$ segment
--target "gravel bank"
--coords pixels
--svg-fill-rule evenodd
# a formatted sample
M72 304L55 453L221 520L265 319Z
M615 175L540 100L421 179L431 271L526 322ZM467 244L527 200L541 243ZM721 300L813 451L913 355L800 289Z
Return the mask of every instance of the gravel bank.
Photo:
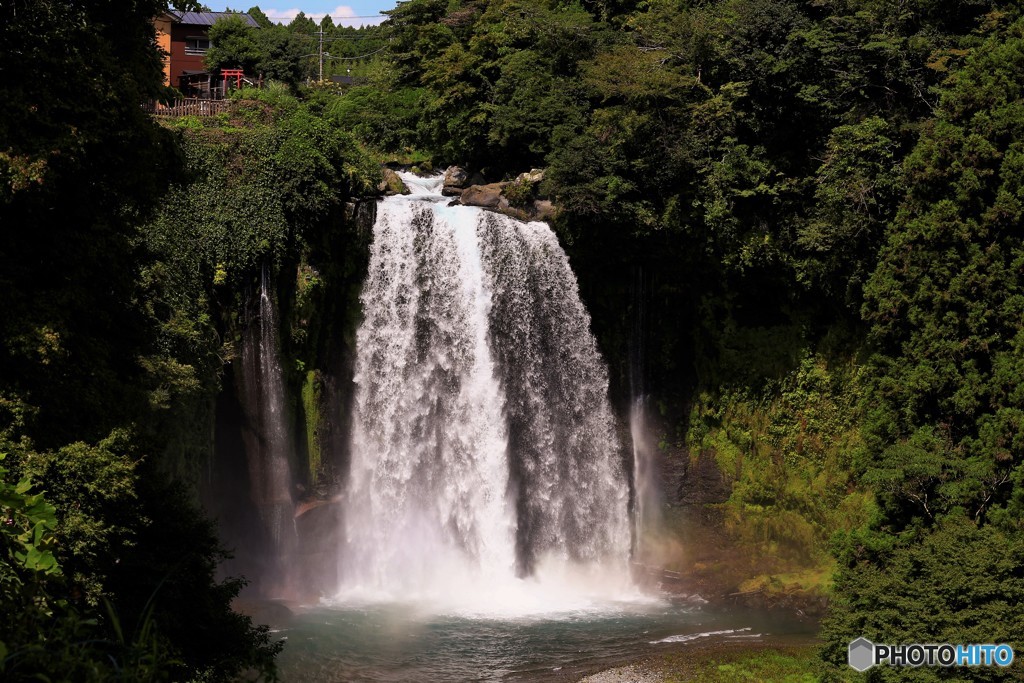
M580 683L662 683L665 677L662 673L650 670L641 666L626 666L612 669L594 674L581 679Z

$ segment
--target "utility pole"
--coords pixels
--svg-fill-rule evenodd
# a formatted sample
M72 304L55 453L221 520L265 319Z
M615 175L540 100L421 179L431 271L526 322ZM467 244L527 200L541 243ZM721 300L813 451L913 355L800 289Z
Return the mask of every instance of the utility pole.
M319 83L323 83L323 64L324 60L323 45L324 30L321 25L319 32Z

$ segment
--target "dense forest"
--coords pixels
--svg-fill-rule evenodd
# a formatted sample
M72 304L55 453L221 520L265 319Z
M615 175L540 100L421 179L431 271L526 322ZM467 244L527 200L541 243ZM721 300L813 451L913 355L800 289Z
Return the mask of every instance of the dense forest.
M383 194L381 164L427 171L457 164L491 181L511 180L532 168L544 169L542 182L512 185L516 201L546 197L559 209L552 223L569 254L611 375L611 399L623 414L640 384L653 408L665 483L664 534L685 539L698 522L726 530L732 561L710 567L740 592L799 594L827 600L817 676L847 680L846 646L859 635L880 642L1024 643L1024 80L1024 18L1017 3L989 0L599 0L408 0L380 26L354 30L304 17L279 27L253 7L259 30L229 19L213 27L209 66L240 67L267 77L267 88L237 92L230 114L156 121L139 104L167 98L152 21L167 5L160 0L16 1L0 5L0 432L0 678L11 680L230 680L244 674L272 677L280 642L230 606L246 581L217 571L229 553L201 502L204 473L216 468L215 425L223 396L232 394L248 296L267 271L278 283L287 378L303 433L304 485L312 496L330 496L344 463L323 413L340 409L366 248L358 200ZM355 84L320 85L311 36L322 28L331 47L326 74L355 74ZM870 680L952 678L955 669L872 670ZM1012 671L972 669L973 680L1000 680ZM683 560L667 553L662 563L684 572Z

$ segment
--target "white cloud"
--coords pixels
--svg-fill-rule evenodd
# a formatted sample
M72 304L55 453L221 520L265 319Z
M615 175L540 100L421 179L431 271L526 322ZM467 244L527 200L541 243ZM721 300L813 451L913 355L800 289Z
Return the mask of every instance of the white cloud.
M329 13L335 25L357 26L364 25L375 25L381 23L386 17L381 16L364 18L356 18L358 15L354 9L346 5L339 5ZM298 8L283 9L261 8L268 18L277 23L289 23L302 11ZM326 12L307 12L306 16L318 22L325 16Z

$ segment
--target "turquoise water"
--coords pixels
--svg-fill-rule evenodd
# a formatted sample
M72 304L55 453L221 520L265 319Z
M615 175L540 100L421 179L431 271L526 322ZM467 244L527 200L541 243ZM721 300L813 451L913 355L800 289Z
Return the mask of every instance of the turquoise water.
M489 618L425 613L410 605L321 606L299 611L276 635L287 640L279 662L284 682L305 681L519 681L574 680L577 676L668 648L685 647L717 640L757 639L811 633L814 625L776 614L712 609L705 605L674 605L666 602L610 604L597 610L515 618Z

